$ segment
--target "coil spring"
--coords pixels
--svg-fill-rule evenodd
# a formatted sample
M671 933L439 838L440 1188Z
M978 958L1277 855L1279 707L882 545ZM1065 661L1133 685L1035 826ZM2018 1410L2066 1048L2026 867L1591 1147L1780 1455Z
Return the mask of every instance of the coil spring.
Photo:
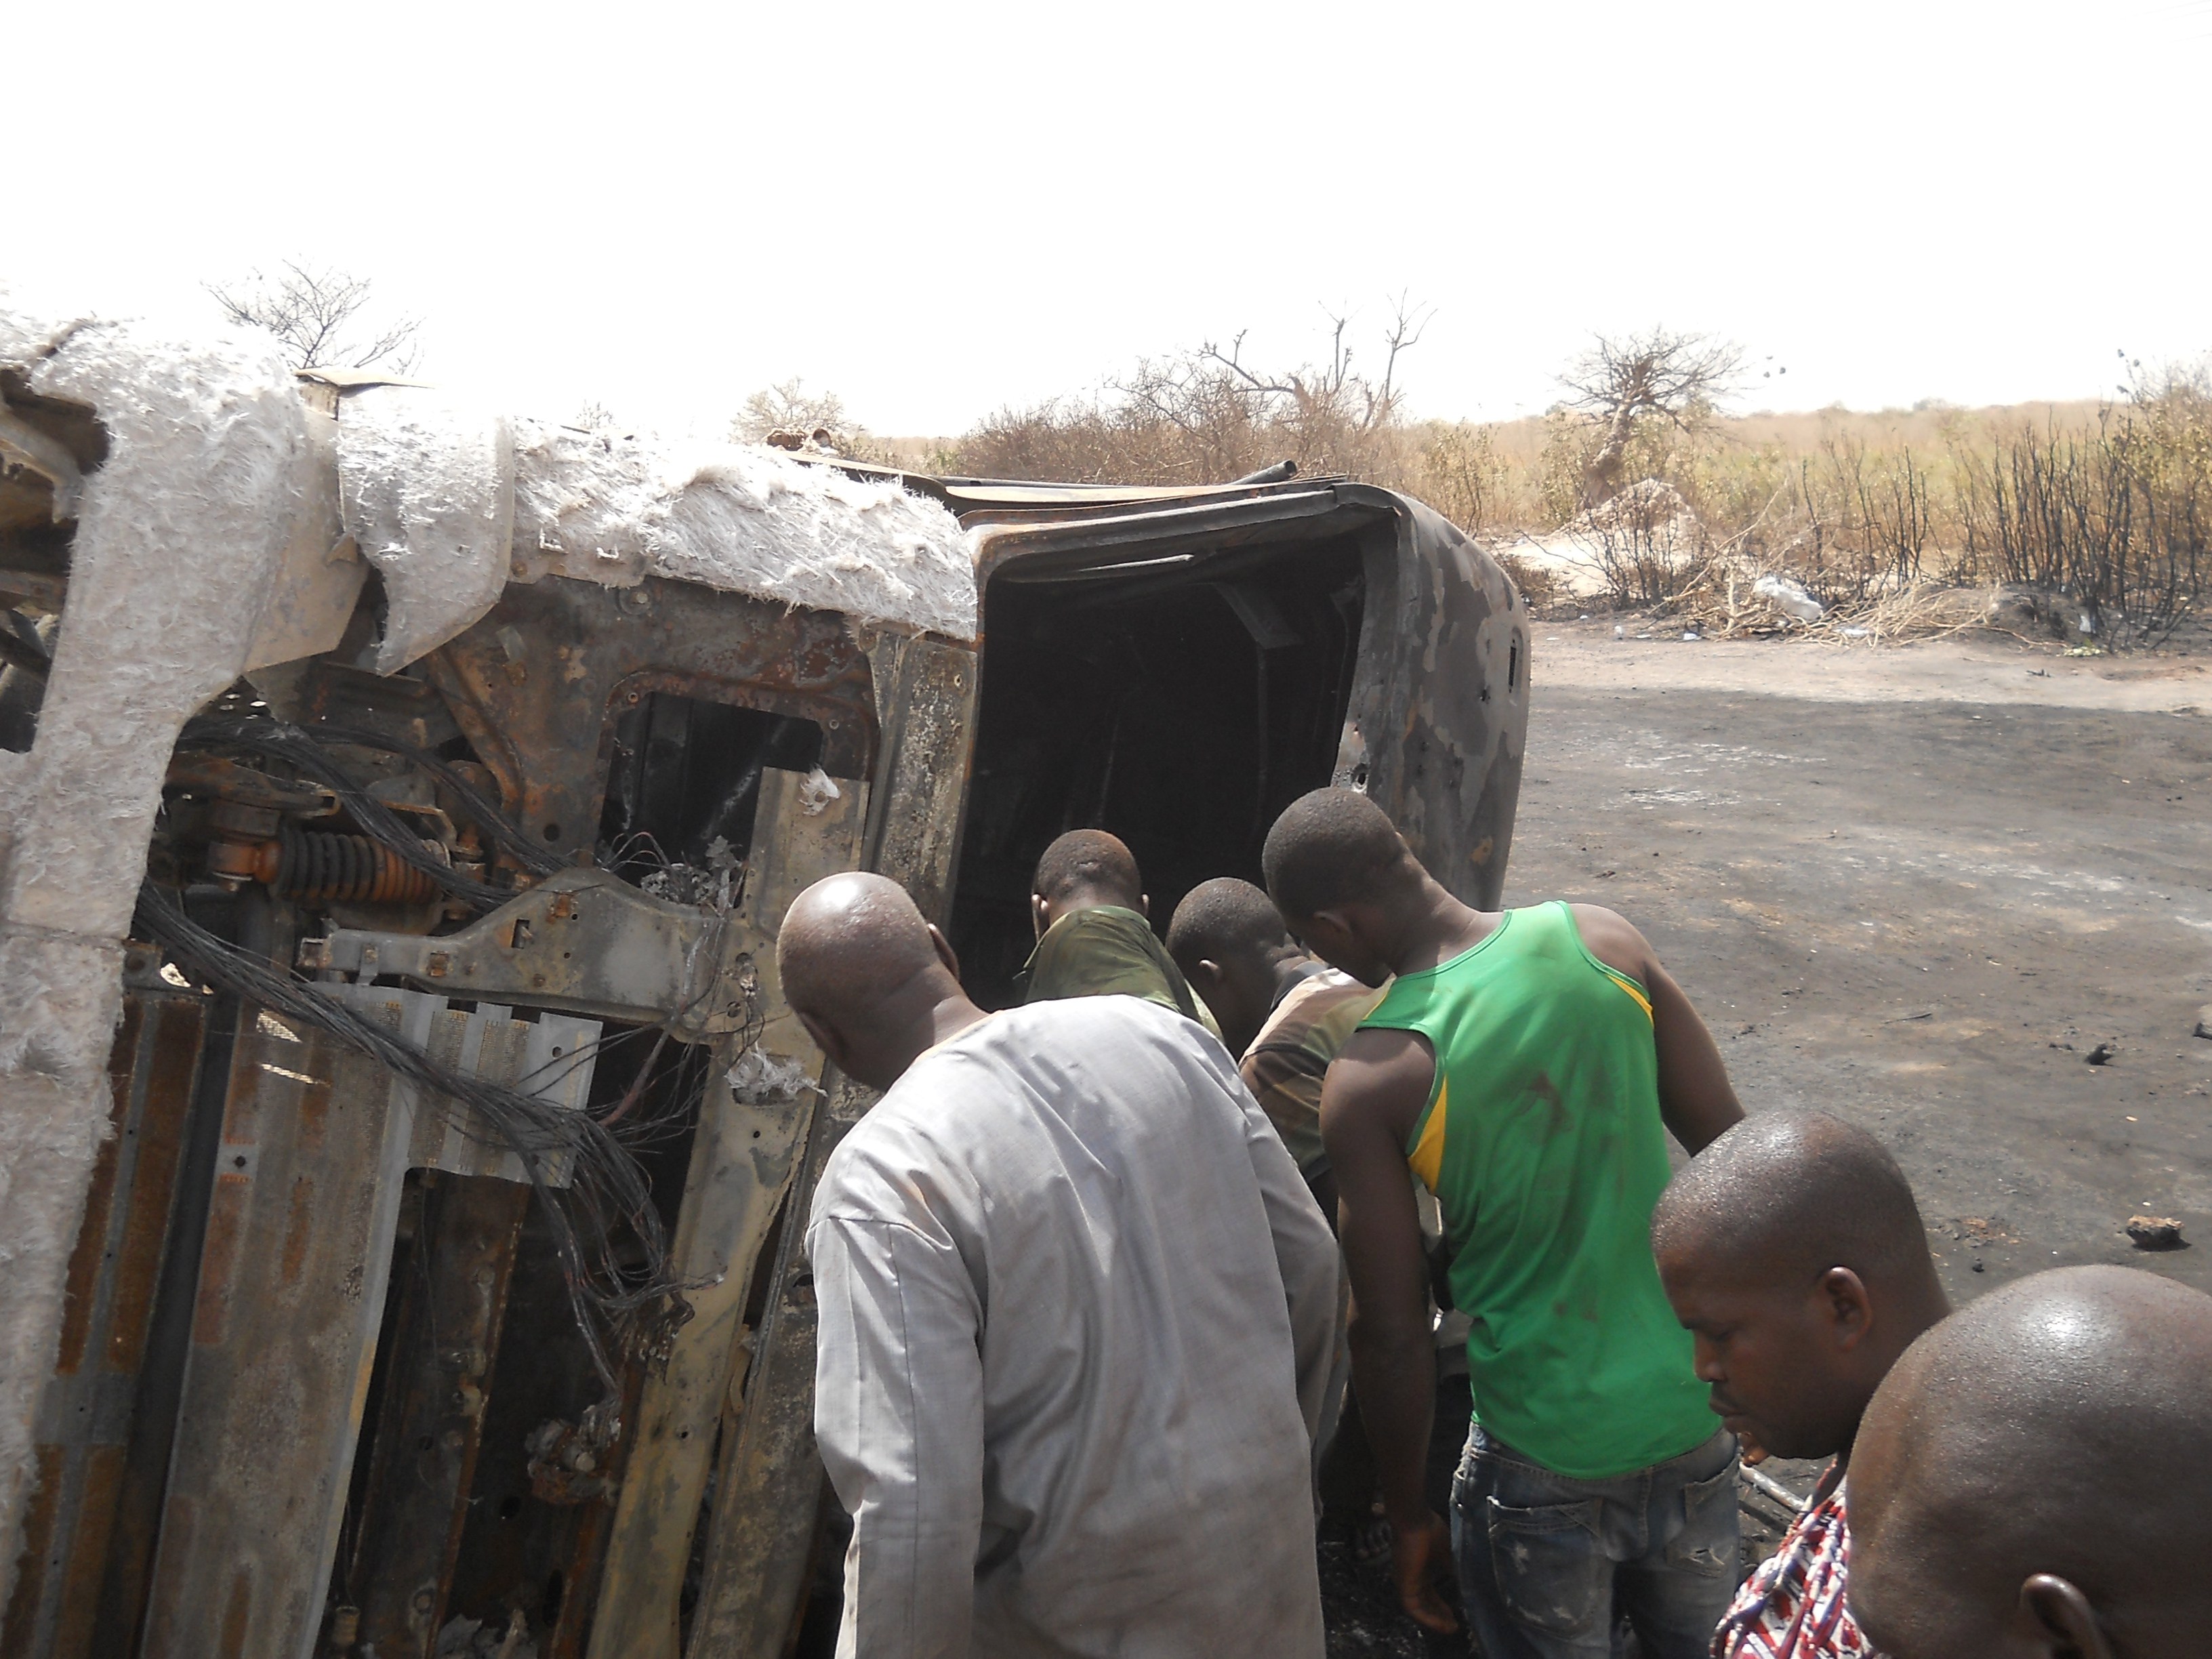
M367 836L300 830L286 824L279 831L280 855L275 888L279 894L298 899L362 902L418 903L429 900L437 890L430 876L401 860L391 849Z

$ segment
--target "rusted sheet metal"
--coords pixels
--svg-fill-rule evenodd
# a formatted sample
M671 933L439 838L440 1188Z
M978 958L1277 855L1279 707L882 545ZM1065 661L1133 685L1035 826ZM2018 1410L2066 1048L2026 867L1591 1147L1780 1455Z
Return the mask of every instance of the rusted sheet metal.
M689 1659L766 1658L786 1653L804 1602L824 1482L814 1438L812 1409L817 1308L804 1237L808 1204L829 1153L877 1096L833 1072L828 1106L817 1113L799 1178L794 1184L750 1366L726 1421L700 1595L686 1651Z
M1365 544L1367 595L1363 638L1335 782L1362 788L1387 811L1437 878L1466 902L1495 909L1501 899L1520 783L1529 703L1529 632L1527 610L1500 568L1452 525L1420 503L1368 486L1340 485L1337 493L1349 503L1388 514L1388 532L1370 533Z
M556 873L463 930L439 936L344 929L302 942L302 967L371 979L382 975L405 977L427 988L562 1009L634 1023L673 1022L673 1035L692 1042L732 1028L735 1015L708 994L727 973L737 945L720 920L699 908L655 898L601 871L580 869Z
M829 1097L814 1115L799 1170L792 1184L748 1364L726 1407L701 1589L685 1651L690 1659L728 1659L784 1654L803 1607L824 1485L811 1427L817 1310L803 1236L810 1204L823 1164L844 1133L877 1096L831 1070L823 1079ZM972 747L976 678L973 649L927 638L880 641L874 653L878 705L889 744L880 763L860 863L905 884L927 915L941 921L948 913Z
M220 1653L303 1656L316 1642L380 1327L404 1170L420 1158L471 1173L497 1173L512 1157L479 1134L459 1138L374 1059L264 1014L238 1042L198 1291L192 1341L143 1652L149 1659ZM457 1024L441 997L366 987L336 987L410 1042L457 1066L543 1070L554 1047L587 1054L596 1023L555 1015L503 1038L507 1010L483 1006ZM570 1105L580 1105L590 1082L588 1057L558 1076Z
M497 1179L448 1176L426 1184L422 1218L410 1255L394 1336L398 1364L389 1377L362 1512L362 1531L350 1563L340 1563L340 1581L360 1597L359 1638L384 1659L427 1659L443 1620L496 1356L518 1236L532 1194L530 1187Z
M146 1659L195 1659L204 1654L306 1656L314 1641L384 1296L397 1206L404 1122L387 1108L392 1079L374 1060L313 1034L283 1036L268 1020L240 1035L202 1264L190 1358L143 1651Z
M675 1242L675 1268L688 1283L695 1317L678 1332L666 1371L647 1381L622 1486L590 1650L592 1659L678 1659L679 1600L733 1369L755 1265L803 1152L823 1061L782 1000L773 945L790 902L816 878L856 866L866 817L866 790L855 785L810 815L799 775L774 769L764 773L744 907L732 921L752 958L761 1025L757 1042L740 1060L733 1042L717 1046L715 1073L702 1103Z
M872 653L877 704L886 738L878 765L861 866L892 876L908 888L924 915L942 925L949 912L972 753L976 688L976 653L969 647L924 636L882 639Z
M1223 501L1198 500L1161 510L1044 511L1001 529L986 514L977 556L979 581L1144 580L1132 570L1145 562L1204 559L1230 568L1237 559L1261 556L1269 544L1351 536L1361 547L1364 593L1360 645L1334 781L1365 791L1389 811L1437 879L1468 901L1493 908L1499 902L1517 796L1528 714L1528 632L1526 611L1500 567L1439 514L1395 492L1336 481L1261 489ZM1189 572L1165 567L1158 581L1188 580Z
M835 777L866 776L876 741L867 660L844 617L653 578L624 590L550 576L533 585L511 585L489 614L428 660L433 677L526 832L566 857L587 855L599 826L605 773L608 715L658 690L728 699L818 720L824 732L823 768Z
M208 999L199 993L138 990L129 994L111 1059L113 1135L102 1146L68 1278L59 1356L42 1397L34 1431L40 1476L21 1570L0 1632L0 1655L10 1659L88 1659L93 1653L103 1577L121 1502L135 1410L206 1021Z

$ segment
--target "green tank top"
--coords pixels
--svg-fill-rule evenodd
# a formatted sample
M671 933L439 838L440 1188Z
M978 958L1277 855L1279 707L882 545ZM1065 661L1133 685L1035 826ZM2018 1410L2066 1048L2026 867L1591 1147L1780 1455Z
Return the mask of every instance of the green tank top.
M1692 1340L1664 1298L1649 1238L1653 1208L1671 1173L1656 1086L1656 1060L1650 1002L1642 987L1589 952L1568 904L1559 902L1504 913L1497 929L1476 946L1435 969L1398 977L1363 1027L1413 1030L1428 1038L1437 1060L1435 1090L1408 1142L1409 1165L1439 1200L1453 1258L1449 1279L1456 1306L1473 1319L1468 1351L1476 1421L1516 1452L1569 1478L1596 1480L1629 1473L1687 1452L1717 1432L1705 1386L1693 1376Z

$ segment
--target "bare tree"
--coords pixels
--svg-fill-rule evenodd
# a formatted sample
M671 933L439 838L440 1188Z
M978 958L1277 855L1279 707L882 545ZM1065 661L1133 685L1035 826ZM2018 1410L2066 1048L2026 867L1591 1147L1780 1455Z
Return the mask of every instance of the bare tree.
M1658 417L1680 428L1716 405L1731 391L1742 368L1742 352L1737 345L1705 336L1656 327L1644 333L1620 337L1601 336L1559 376L1570 405L1604 425L1604 438L1583 470L1583 506L1592 507L1620 492L1627 449L1639 422Z
M207 289L232 322L273 333L295 368L388 368L398 374L410 374L419 360L419 318L402 318L374 332L355 332L356 320L370 301L371 281L333 268L318 269L288 261L274 280L256 270L243 283L228 287L209 284Z
M750 393L731 427L731 438L740 442L763 442L774 433L783 432L809 436L820 430L842 437L856 434L858 429L848 427L846 410L840 397L833 392L809 392L804 387L802 377L795 377Z

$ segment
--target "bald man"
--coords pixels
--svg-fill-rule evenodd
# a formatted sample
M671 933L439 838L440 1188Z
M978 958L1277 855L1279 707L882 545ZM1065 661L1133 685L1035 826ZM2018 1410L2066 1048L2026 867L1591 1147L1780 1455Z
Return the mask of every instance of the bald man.
M1103 830L1085 829L1068 832L1054 841L1041 858L1033 878L1032 915L1037 943L1020 977L1025 1003L1105 994L1133 995L1176 1011L1219 1036L1218 1026L1151 927L1148 901L1134 856L1120 839Z
M817 1435L832 1484L854 1518L840 1654L867 1656L1322 1656L1323 1650L1309 1468L1328 1381L1340 1289L1335 1244L1289 1157L1213 1038L1182 1015L1124 994L1048 1002L988 1017L962 994L951 951L893 882L852 873L817 884L793 904L777 946L785 997L835 1065L884 1095L830 1157L815 1197L806 1239L818 1297Z
M1867 1131L1820 1112L1757 1114L1723 1133L1674 1177L1654 1211L1653 1245L1664 1290L1693 1343L1696 1375L1710 1387L1710 1407L1735 1433L1784 1457L1833 1459L1781 1545L1738 1592L1712 1643L1712 1659L1868 1659L1874 1651L1847 1609L1846 1586L1850 1546L1845 1491L1852 1447L1869 1401L1901 1353L1949 1312L1910 1185L1889 1152Z
M1358 792L1328 788L1297 799L1272 826L1262 852L1268 891L1296 937L1341 971L1389 991L1329 1067L1322 1106L1322 1138L1338 1182L1340 1229L1353 1286L1352 1382L1378 1467L1401 1604L1430 1629L1454 1626L1429 1577L1449 1543L1467 1613L1486 1659L1607 1659L1621 1651L1617 1616L1625 1614L1650 1659L1700 1657L1735 1589L1734 1441L1707 1413L1687 1338L1664 1298L1649 1240L1652 1208L1668 1176L1668 1133L1694 1153L1742 1116L1711 1035L1639 932L1608 909L1559 902L1489 914L1462 903L1425 871L1381 809ZM1437 1198L1449 1239L1452 1302L1474 1322L1467 1348L1476 1413L1453 1491L1451 1532L1428 1508L1422 1476L1435 1397L1427 1268L1407 1169Z
M1932 1329L1895 1364L1865 1413L1853 1462L1850 1604L1868 1637L1893 1659L1948 1659L1968 1655L2021 1659L2197 1659L2212 1644L2212 1298L2139 1269L2090 1266L2043 1272L1989 1293Z

